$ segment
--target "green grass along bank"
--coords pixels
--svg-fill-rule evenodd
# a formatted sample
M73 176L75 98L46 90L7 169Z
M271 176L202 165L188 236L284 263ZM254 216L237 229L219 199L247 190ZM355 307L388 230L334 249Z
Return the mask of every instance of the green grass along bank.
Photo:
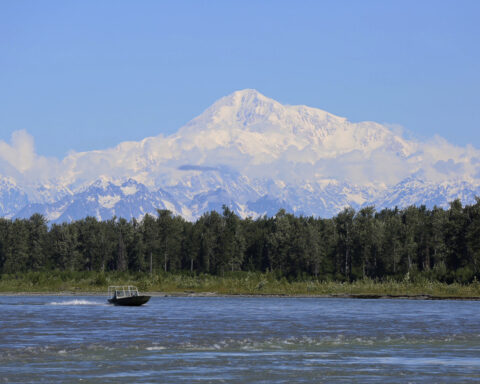
M0 275L0 294L25 293L77 294L86 293L105 294L109 285L137 285L141 291L177 295L243 295L316 296L350 297L365 298L389 298L458 299L480 299L480 283L475 280L469 284L454 283L450 284L420 278L412 279L407 275L400 281L394 280L376 281L369 279L359 280L352 282L320 281L311 279L301 280L288 280L284 278L278 278L272 273L235 272L219 276L204 274L199 275L164 273L150 275L145 273L111 272L106 273L94 272L80 272L50 271L48 272L31 272Z

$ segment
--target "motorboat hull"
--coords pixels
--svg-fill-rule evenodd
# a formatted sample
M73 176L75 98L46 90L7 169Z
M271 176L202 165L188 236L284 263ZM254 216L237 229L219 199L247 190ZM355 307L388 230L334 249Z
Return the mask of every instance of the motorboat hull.
M109 303L119 306L140 306L148 302L151 297L152 296L141 295L139 296L134 296L124 297L118 298L114 297L108 300Z

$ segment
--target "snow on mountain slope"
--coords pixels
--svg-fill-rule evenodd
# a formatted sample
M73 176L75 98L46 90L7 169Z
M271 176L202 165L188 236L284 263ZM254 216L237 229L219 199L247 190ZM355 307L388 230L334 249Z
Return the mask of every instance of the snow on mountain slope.
M480 196L480 185L465 181L459 181L435 183L426 181L416 178L407 178L400 183L390 188L384 196L378 198L375 202L375 206L380 209L394 206L403 207L414 205L425 205L429 208L438 207L448 208L449 203L456 199L460 199L465 204L475 204L475 196Z
M0 217L5 217L9 218L13 216L20 209L28 203L28 198L25 192L24 192L19 188L16 185L15 181L9 178L2 178L0 175Z
M355 123L321 110L304 106L284 106L277 102L262 95L254 90L242 90L221 99L179 131L178 136L183 137L183 147L187 149L198 148L235 147L242 153L250 155L258 161L266 157L277 158L288 148L293 147L299 150L311 149L317 158L338 156L340 154L354 150L371 151L383 146L388 146L390 150L395 150L405 156L413 151L414 147L379 124L371 122Z
M220 210L224 203L243 216L270 214L282 206L296 213L330 216L349 205L356 208L375 203L378 207L415 204L443 205L458 197L470 202L480 191L480 151L472 147L457 147L437 137L427 142L410 140L382 125L374 122L355 123L321 110L304 106L283 105L251 89L235 92L221 99L172 135L147 138L139 142L124 142L113 148L72 154L61 160L43 158L35 154L16 154L14 146L2 143L11 157L3 159L0 152L0 173L8 182L0 183L0 215L25 217L37 211L53 221L73 220L89 214L103 220L115 216L140 217L146 213L166 208L193 220L210 209ZM29 158L19 167L12 159Z
M97 181L84 190L72 196L67 196L54 203L48 204L29 204L17 213L16 217L27 218L36 213L42 213L50 222L61 222L75 220L89 216L95 217L99 220L105 220L114 217L139 218L148 213L155 214L158 209L168 209L177 214L182 214L182 208L169 193L160 190L152 193L143 185L138 183L133 180L129 180L118 185L103 179Z

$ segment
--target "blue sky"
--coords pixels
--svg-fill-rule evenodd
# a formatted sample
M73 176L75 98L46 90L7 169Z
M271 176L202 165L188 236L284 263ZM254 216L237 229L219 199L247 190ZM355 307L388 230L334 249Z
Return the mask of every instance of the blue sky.
M9 142L13 131L25 130L34 137L37 151L40 155L62 157L71 150L80 151L110 147L122 141L172 133L221 97L239 89L255 88L267 96L287 104L304 104L326 110L354 121L368 120L401 125L420 139L426 139L438 133L454 144L480 146L480 42L480 1L153 1L0 1L0 140Z

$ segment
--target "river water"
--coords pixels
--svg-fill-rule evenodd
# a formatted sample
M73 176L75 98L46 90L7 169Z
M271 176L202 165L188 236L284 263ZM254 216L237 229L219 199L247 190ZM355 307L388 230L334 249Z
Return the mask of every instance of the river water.
M107 305L105 297L13 296L0 296L0 382L15 383L241 383L352 383L444 383L480 382L480 302L464 301L381 300L310 298L153 297L144 307L118 307Z

